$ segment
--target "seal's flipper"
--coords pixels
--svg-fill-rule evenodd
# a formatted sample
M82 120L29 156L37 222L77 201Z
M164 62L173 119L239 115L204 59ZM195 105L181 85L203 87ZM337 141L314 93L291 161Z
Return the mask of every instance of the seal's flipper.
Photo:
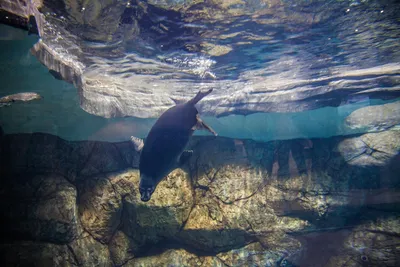
M141 151L144 145L144 143L142 139L132 136L131 137L131 142L132 142L134 146L136 151L139 152Z
M185 150L185 152L184 150L179 158L178 163L179 167L180 166L184 165L190 158L192 156L193 152L193 150Z
M209 91L202 92L204 91L199 91L195 97L191 99L188 103L193 104L191 105L195 105L197 103L203 98L209 94L214 90L212 89L207 90Z
M179 99L171 97L169 97L175 104L176 105L182 104L188 102L185 100Z
M218 136L218 134L209 126L203 122L199 116L199 114L196 115L197 122L195 126L194 125L193 130L206 130L213 134L214 136Z

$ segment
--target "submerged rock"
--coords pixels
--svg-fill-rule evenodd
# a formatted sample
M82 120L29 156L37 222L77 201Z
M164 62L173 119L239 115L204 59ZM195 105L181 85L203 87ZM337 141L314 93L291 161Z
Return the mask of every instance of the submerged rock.
M279 264L286 255L286 251L284 252L283 250L279 251L279 249L272 247L266 246L261 243L256 242L239 249L235 249L228 252L222 253L217 254L216 258L222 262L222 266L246 266L250 265L259 266L279 266ZM297 242L297 247L300 248L300 244L301 243ZM279 242L273 244L279 246Z
M81 231L78 237L70 243L68 245L69 250L73 257L75 262L75 266L102 266L109 267L113 266L111 259L110 254L108 247L95 239L87 232Z
M21 93L13 94L1 97L0 100L0 107L8 105L11 103L19 101L24 102L26 102L42 98L39 94L31 92L24 92L26 93Z
M132 240L134 245L129 248L133 253L141 253L143 248L162 242L165 240L174 240L184 224L187 220L193 204L192 190L190 184L190 179L187 174L180 170L176 170L169 175L159 185L156 190L154 197L146 204L141 201L138 193L139 175L138 171L134 172L132 176L132 182L135 186L135 194L128 194L124 200L124 212L122 220L125 222L121 230Z
M194 137L190 145L194 153L187 166L176 170L160 183L150 202L142 202L138 193L139 173L137 169L137 155L130 142L112 143L87 141L83 142L71 142L46 134L5 135L0 140L0 189L1 231L3 239L0 245L0 257L9 267L20 263L59 266L149 266L170 265L193 266L239 266L252 264L258 266L334 266L338 262L355 261L361 267L366 261L373 266L386 261L390 267L400 263L397 253L399 215L400 187L397 163L400 137L397 130L393 130L349 138L311 139L260 143L248 140L241 141L224 138ZM375 159L358 161L367 145L377 151L366 155Z
M47 175L39 174L26 175L22 174L14 174L12 181L8 180L2 182L1 202L0 207L2 211L2 226L1 231L2 237L6 240L36 240L44 242L51 242L57 244L67 244L78 236L78 232L79 220L77 212L76 200L77 194L74 186L58 174ZM2 177L9 177L3 174Z
M177 250L169 250L161 254L153 256L146 257L138 259L134 259L128 262L125 266L145 267L148 266L202 266L203 262L199 257L182 249Z
M70 267L75 266L78 264L75 259L73 254L69 249L67 245L60 245L52 243L46 243L30 241L20 241L22 242L2 243L0 245L0 255L2 262L6 266L30 266L34 265L39 266L61 266Z
M375 221L366 223L356 227L353 231L349 231L344 241L340 246L340 253L330 259L329 262L326 266L336 266L348 263L350 261L355 262L354 266L377 266L383 264L387 266L396 266L400 263L400 258L395 247L400 240L398 222L398 220L394 217L390 216L386 218L379 218Z
M366 166L387 166L400 151L400 130L392 130L378 133L371 133L365 134L359 137L350 138L346 139L339 143L338 149L348 163L353 165Z
M104 175L100 175L100 177L92 177L79 183L78 188L80 195L79 202L78 202L81 221L83 228L97 240L104 244L108 244L121 223L122 209L122 198L119 192L115 190L114 180L119 178L111 178L111 174L104 177ZM133 191L129 193L134 193Z
M395 102L382 105L369 106L361 108L353 112L346 118L345 123L346 126L352 129L361 129L365 131L380 131L388 129L396 126L400 126L400 100Z
M117 231L114 235L112 239L109 244L109 249L111 257L113 263L119 266L125 264L130 260L134 258L136 253L133 253L138 250L138 247L132 239L127 236L121 231Z

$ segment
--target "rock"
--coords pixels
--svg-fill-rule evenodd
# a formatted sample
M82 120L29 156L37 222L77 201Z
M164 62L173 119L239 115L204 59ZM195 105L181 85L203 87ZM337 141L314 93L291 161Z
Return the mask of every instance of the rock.
M34 100L43 98L39 95L39 94L31 92L27 92L23 93L20 93L4 96L0 98L0 104L8 103L13 102L20 101L25 102Z
M395 102L382 105L369 106L361 108L353 112L346 118L345 123L346 126L352 129L361 129L364 131L380 131L388 129L392 127L400 125L400 101Z
M3 241L0 245L0 260L11 266L19 264L48 266L161 266L166 265L195 266L237 266L241 265L274 266L332 266L354 262L355 266L386 264L393 267L400 263L397 254L400 195L398 176L399 130L392 130L350 137L339 137L324 139L303 139L262 143L249 140L235 140L218 137L194 137L189 145L194 152L187 165L174 171L160 183L150 201L142 202L138 193L139 173L137 169L137 156L129 142L113 143L88 141L80 142L68 142L55 136L43 134L6 135L1 138L0 172L0 210L3 215L0 225ZM375 160L359 160L364 154ZM367 154L368 146L374 153Z
M390 161L399 153L400 147L400 130L392 130L378 133L371 133L365 134L360 137L348 138L339 143L338 148L339 151L347 162L352 165L365 166L384 166L389 165Z
M54 173L59 174L66 178L67 180L72 181L76 178L77 167L79 159L74 156L77 156L67 142L57 136L39 133L35 133L33 134L26 134L6 135L2 140L2 147L4 155L9 155L6 157L1 157L2 170L6 173L15 173L19 174L24 173Z
M126 266L222 266L247 266L251 264L255 266L274 266L283 258L282 254L273 251L261 246L260 243L252 243L240 249L233 250L225 253L220 253L215 256L197 256L183 249L170 249L158 255L145 257L129 261Z
M109 41L113 39L113 35L117 34L119 30L119 21L114 18L120 18L126 7L126 1L111 0L104 3L96 0L96 1L85 2L82 6L78 4L80 2L74 1L65 1L65 6L67 13L66 15L75 22L73 31L76 35L82 25L86 26L84 31L80 31L79 35L85 39L96 41Z
M75 260L77 266L102 266L109 267L113 266L112 261L111 263L110 253L107 246L100 243L95 240L91 235L81 230L79 236L68 245L69 250Z
M393 217L391 218L384 218L380 218L360 225L347 235L345 242L340 245L340 253L330 259L326 266L336 266L351 261L355 262L354 266L375 266L383 263L388 266L397 266L400 262L400 258L398 254L396 245L400 240L398 225L399 221Z
M117 231L114 235L109 245L109 248L112 261L115 265L121 266L125 264L130 260L134 258L133 250L137 252L138 248L133 240L128 237L121 231Z
M199 257L182 249L177 250L168 250L162 254L153 256L145 257L138 259L134 259L128 262L125 266L145 267L149 266L153 267L158 266L202 266L202 262Z
M236 229L232 225L224 226L223 220L224 220L223 214L219 208L215 206L219 204L214 202L214 206L210 208L204 205L195 206L191 213L189 218L184 227L178 236L179 240L189 247L193 247L199 250L209 252L214 251L218 252L223 251L227 251L234 248L238 248L250 242L254 241L254 237L247 232L241 229ZM219 216L218 220L213 218Z
M0 244L0 256L4 265L11 266L65 266L112 266L109 256L109 253L106 247L97 242L86 233L83 233L68 245L62 245L51 243L25 241L9 243L4 243Z
M79 206L79 213L82 225L85 230L90 233L92 237L104 244L108 244L113 235L121 223L122 207L122 202L121 195L115 190L112 179L110 174L108 177L93 177L84 181L78 185L78 191L80 196L78 204Z
M222 261L225 266L246 266L250 265L257 266L276 266L284 256L284 253L277 253L274 248L270 248L264 247L259 243L252 243L242 248L229 251L229 252L217 254L217 258Z
M46 243L27 241L21 241L23 242L4 243L0 244L0 256L2 260L2 264L6 266L57 266L70 267L78 265L73 255L69 250L67 245L59 245L50 243Z
M43 175L38 174L30 176L23 175L3 176L4 180L1 184L2 188L0 195L1 200L0 209L2 212L1 234L5 240L38 240L44 242L52 242L58 244L65 244L77 237L79 220L77 212L76 199L77 194L74 186L61 176L56 174L50 175Z
M82 73L84 66L80 61L78 61L79 54L77 58L75 55L75 61L65 61L65 55L56 52L52 50L49 46L45 44L43 40L39 40L30 50L33 55L43 64L49 69L51 75L56 74L57 79L62 79L77 86L82 83L81 78ZM68 43L73 49L77 46Z
M265 170L254 162L243 161L242 150L237 150L231 139L209 141L201 144L201 149L195 150L192 173L195 173L196 203L183 229L179 234L180 239L186 244L201 250L221 252L240 247L272 232L277 231L282 233L302 229L308 224L304 221L299 219L287 217L277 217L272 205L272 197L280 191L266 190L266 184L271 178ZM249 159L255 153L248 149ZM216 240L211 236L219 236Z
M138 159L138 153L135 153L132 145L128 142L116 144L104 142L88 142L82 143L82 147L78 142L77 146L73 145L73 153L82 158L81 165L79 169L79 177L89 177L98 175L103 173L114 172L132 167L134 158Z
M188 218L193 202L192 192L189 180L186 173L178 169L167 176L167 178L160 182L150 201L145 204L140 200L140 194L135 190L136 194L127 195L123 203L124 207L122 231L131 239L135 242L134 251L136 248L138 253L144 247L155 244L164 240L173 239L180 230ZM139 173L137 172L132 177L132 182L137 186L139 183Z

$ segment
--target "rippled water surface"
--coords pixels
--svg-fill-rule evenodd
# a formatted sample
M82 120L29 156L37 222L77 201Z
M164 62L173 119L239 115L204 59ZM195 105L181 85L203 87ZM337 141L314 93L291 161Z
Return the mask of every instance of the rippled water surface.
M178 99L188 99L200 89L214 88L214 94L199 104L199 108L205 115L220 116L235 114L247 115L257 112L295 112L327 106L338 106L358 98L355 93L374 98L390 99L398 96L400 67L398 63L400 58L398 13L400 9L397 1L218 1L214 2L178 1L150 1L146 2L124 1L97 1L75 2L45 1L43 6L37 9L34 5L28 3L28 11L35 15L42 41L35 46L34 53L47 67L56 71L64 79L75 84L78 89L81 107L89 113L106 117L133 116L143 118L154 118Z
M133 126L141 129L139 135L144 136L155 118L176 102L189 99L199 90L213 88L213 93L197 105L199 110L209 123L225 136L249 138L264 140L283 139L305 136L318 137L362 132L367 129L344 129L343 122L350 113L360 107L395 101L400 92L399 5L396 1L245 1L198 2L192 1L150 1L146 2L124 1L94 1L76 2L46 1L39 7L27 0L22 12L35 16L41 38L31 52L58 78L66 80L77 88L77 97L73 88L51 77L39 78L44 87L70 88L62 106L78 101L81 108L89 113L121 122L117 127L131 130ZM72 134L62 131L55 132L71 139L88 138L93 126L87 126L88 130ZM29 59L32 64L37 64L27 50L38 40L32 37L21 56L15 58L21 62ZM56 127L66 127L58 111L48 113ZM12 131L21 126L7 119L4 127ZM4 1L2 5L10 9L16 8L11 2ZM27 91L33 84L19 86L19 91ZM107 120L96 118L100 123L98 127L105 127ZM34 69L27 67L26 72L35 77ZM111 140L126 140L124 135ZM11 108L3 116L10 118ZM76 107L80 117L87 117ZM34 131L33 125L24 130ZM18 107L11 111L16 116Z

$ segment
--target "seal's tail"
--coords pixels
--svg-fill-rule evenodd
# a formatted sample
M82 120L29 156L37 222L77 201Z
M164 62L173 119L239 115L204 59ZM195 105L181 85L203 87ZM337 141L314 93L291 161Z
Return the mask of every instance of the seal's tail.
M213 89L209 89L209 90L204 92L200 91L197 93L198 94L187 103L189 103L193 105L194 105L200 101L202 99L213 91Z

